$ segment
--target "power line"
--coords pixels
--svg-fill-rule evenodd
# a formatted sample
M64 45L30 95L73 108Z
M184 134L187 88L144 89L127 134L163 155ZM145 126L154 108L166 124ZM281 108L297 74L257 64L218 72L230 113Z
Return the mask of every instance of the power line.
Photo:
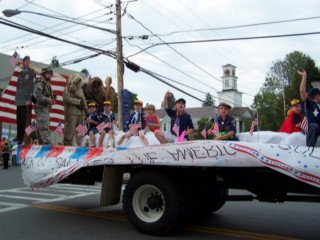
M144 52L144 51L157 46L166 45L188 44L199 43L212 42L231 41L251 40L260 39L278 38L289 37L303 36L310 35L315 35L320 34L320 32L309 32L307 33L285 34L281 35L273 35L261 36L247 37L231 38L217 39L199 40L181 41L171 42L167 42L157 43L150 46L140 51L129 56L128 57L128 58Z

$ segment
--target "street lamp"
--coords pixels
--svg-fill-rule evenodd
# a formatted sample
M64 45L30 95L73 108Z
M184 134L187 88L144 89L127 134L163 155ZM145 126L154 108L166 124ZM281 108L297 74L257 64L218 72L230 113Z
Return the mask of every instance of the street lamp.
M29 13L38 15L43 16L68 22L85 26L92 28L98 29L104 31L111 32L109 33L117 34L117 31L110 29L103 28L87 24L81 22L77 22L63 18L61 18L45 14L36 12L28 11L23 11L17 10L7 9L1 12L7 17L11 17L22 13Z
M78 22L74 21L45 14L36 12L28 11L23 11L17 10L7 9L1 12L7 17L11 17L17 15L21 13L29 13L38 15L55 19L68 22L85 26L109 32L113 34L116 34L117 38L117 69L118 75L117 73L118 93L118 120L120 128L122 130L123 120L122 111L123 113L122 105L122 101L121 92L123 89L123 77L124 69L123 62L122 47L121 24L121 9L120 0L116 0L117 10L117 29L116 31L114 30L98 27L80 22Z

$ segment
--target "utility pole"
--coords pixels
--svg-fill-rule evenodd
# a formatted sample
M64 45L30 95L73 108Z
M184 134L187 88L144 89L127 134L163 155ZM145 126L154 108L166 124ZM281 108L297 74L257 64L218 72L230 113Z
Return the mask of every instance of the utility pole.
M119 130L123 130L123 114L122 107L123 102L121 94L121 92L123 89L123 81L124 67L123 60L122 43L121 22L121 5L120 0L116 0L116 29L117 35L116 33L117 39L117 75L118 95L118 124Z

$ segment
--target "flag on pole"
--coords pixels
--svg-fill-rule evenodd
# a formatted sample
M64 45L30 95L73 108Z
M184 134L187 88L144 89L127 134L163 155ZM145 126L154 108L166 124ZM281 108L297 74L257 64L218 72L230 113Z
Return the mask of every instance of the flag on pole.
M104 129L106 128L110 128L111 126L110 127L110 122L107 122L107 123L104 121L102 122L96 127L99 132L100 132Z
M10 64L14 67L16 67L17 64L19 59L20 55L15 51L13 55L11 56L9 60Z
M29 136L31 133L36 131L37 129L37 127L34 121L32 122L31 123L25 130L26 134Z
M203 130L201 131L201 135L202 135L204 139L206 139L207 125L206 123L205 126Z
M253 135L254 127L258 125L258 123L257 112L256 112L252 121L251 127L250 130L250 135Z
M61 125L61 121L60 119L59 123L56 128L54 132L55 134L61 138L63 137L63 130Z
M88 72L86 72L86 76L85 81L87 81L88 82L91 77L91 74Z
M303 118L303 120L301 124L301 129L304 130L307 134L308 130L308 120L306 116Z
M215 120L214 127L211 132L217 137L219 136L219 130L218 117L216 116Z
M76 128L76 131L83 136L87 133L88 129L85 123L84 122L84 121L80 123L79 124Z
M138 134L138 124L136 123L134 123L130 128L129 130L133 136L137 136Z
M172 131L175 133L178 138L179 138L179 129L180 127L179 122L179 118L177 117L174 124Z

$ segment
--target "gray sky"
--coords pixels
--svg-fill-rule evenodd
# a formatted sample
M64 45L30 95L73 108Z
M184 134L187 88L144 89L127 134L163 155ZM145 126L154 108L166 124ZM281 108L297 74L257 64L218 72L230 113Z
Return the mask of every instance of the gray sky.
M320 30L320 18L310 20L219 30L199 30L305 18L319 17L320 2L315 0L298 0L294 1L284 0L255 1L243 0L232 1L228 0L138 0L127 5L126 12L122 18L122 36L133 36L132 40L123 40L123 55L127 57L153 44L163 41L168 42L264 36L316 32ZM168 46L164 45L153 47L128 59L144 68L204 92L210 92L218 103L216 91L221 91L222 65L231 64L237 67L238 90L243 93L243 107L252 105L253 97L259 90L269 69L275 61L284 59L285 55L296 50L301 51L314 59L319 67L320 55L320 50L318 46L320 35L309 35L307 36L237 41L228 41L172 45ZM64 18L68 17L94 25L115 30L115 15L108 12L114 11L114 1L90 0L47 1L43 0L26 1L20 0L0 0L0 10L9 9L18 9L22 11L32 11ZM32 60L49 63L54 55L61 63L90 55L94 53L69 44L59 42L8 27L0 24L0 52L11 55L16 50L21 56L30 55ZM107 50L116 51L115 35L110 33L28 13L23 13L10 18L2 17L15 22L67 40ZM200 102L179 92L141 72L135 73L126 68L124 78L124 87L129 90L135 92L144 103L153 103L159 108L166 90L172 90L176 98L183 97L187 100L187 107L202 106ZM103 80L110 75L113 79L113 87L117 89L116 80L117 73L115 60L107 56L100 56L79 63L65 66L70 69L80 71L84 68L88 69L92 76L98 76ZM205 99L205 94L195 91L174 83L178 87L201 99ZM150 35L147 40L140 39L142 35ZM161 40L157 38L152 34L158 34Z

